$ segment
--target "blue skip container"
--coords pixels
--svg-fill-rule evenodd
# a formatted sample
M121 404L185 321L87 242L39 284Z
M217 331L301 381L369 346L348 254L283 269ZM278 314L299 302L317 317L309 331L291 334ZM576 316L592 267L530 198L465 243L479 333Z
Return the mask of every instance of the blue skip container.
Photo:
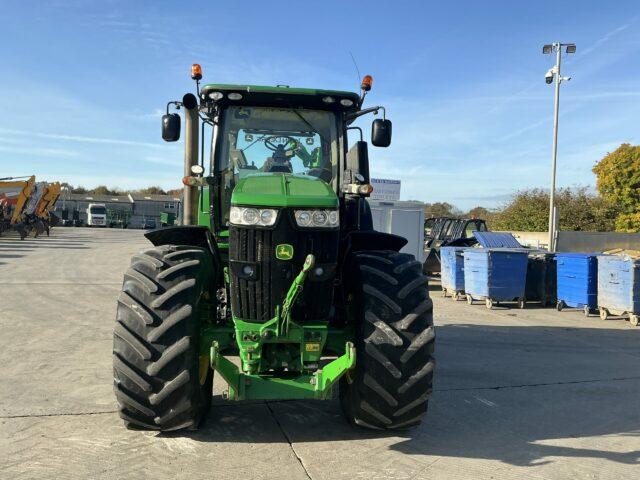
M598 294L597 303L601 319L606 320L610 314L615 315L628 315L632 325L638 326L640 311L640 259L631 257L627 255L603 255L598 257Z
M557 310L560 311L567 307L583 309L586 316L596 309L597 305L597 253L559 253L556 255L557 273Z
M466 247L441 247L440 251L441 269L441 284L443 292L443 296L451 295L457 301L465 291L464 274L464 261L463 252L469 248Z
M472 304L474 300L484 299L487 308L491 308L496 302L505 301L517 301L519 309L525 307L525 287L527 271L528 255L527 250L500 248L469 248L463 252L464 260L464 284L468 303Z

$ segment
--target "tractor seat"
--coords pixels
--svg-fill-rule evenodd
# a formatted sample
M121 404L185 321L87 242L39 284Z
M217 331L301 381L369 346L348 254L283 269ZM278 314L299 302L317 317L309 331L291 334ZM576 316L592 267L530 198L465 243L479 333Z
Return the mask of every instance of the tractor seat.
M268 157L261 169L263 172L284 173L293 173L291 165L289 162L285 163L276 163L273 157Z

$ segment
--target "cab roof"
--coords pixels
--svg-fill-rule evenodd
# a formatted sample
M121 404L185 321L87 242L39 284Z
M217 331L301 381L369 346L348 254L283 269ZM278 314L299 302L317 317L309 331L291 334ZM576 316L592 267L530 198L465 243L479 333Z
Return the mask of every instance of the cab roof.
M269 86L222 84L205 84L200 91L201 102L208 104L217 104L222 106L231 105L274 106L310 108L346 112L358 111L360 98L357 93L345 91L301 88L294 88L286 86ZM218 100L213 100L209 95L214 92L221 92L224 96ZM232 100L227 97L231 93L239 93L243 98L236 100ZM350 100L353 104L345 106L341 104L341 100ZM329 97L335 101L329 103L325 101Z

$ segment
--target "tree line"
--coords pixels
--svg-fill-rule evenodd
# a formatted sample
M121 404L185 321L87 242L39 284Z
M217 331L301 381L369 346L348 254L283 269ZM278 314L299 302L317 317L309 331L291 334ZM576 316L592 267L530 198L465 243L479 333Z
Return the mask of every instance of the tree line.
M619 148L608 154L595 165L592 170L597 177L596 192L586 187L560 188L556 193L556 205L559 218L559 226L561 230L640 232L640 146L622 144ZM498 230L527 231L546 231L548 227L549 203L549 192L539 187L515 192L509 200L499 208L489 209L479 206L465 212L446 202L429 203L425 205L425 218L442 216L480 218L487 220L489 229Z
M102 195L111 196L123 196L129 194L152 195L161 195L180 196L183 190L182 188L173 189L169 190L165 190L158 186L152 186L145 188L133 190L126 190L115 187L108 187L104 185L100 185L94 188L86 188L82 186L74 186L64 182L62 185L67 188L71 193L80 194Z

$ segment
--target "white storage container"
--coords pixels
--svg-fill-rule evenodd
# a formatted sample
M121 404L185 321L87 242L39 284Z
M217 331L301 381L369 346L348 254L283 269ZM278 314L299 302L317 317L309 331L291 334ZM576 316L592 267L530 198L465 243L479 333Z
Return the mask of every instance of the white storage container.
M390 233L404 237L408 240L407 245L400 251L414 255L416 259L423 263L424 259L424 205L422 202L408 201L393 201L369 200L372 213L374 230L382 232Z

